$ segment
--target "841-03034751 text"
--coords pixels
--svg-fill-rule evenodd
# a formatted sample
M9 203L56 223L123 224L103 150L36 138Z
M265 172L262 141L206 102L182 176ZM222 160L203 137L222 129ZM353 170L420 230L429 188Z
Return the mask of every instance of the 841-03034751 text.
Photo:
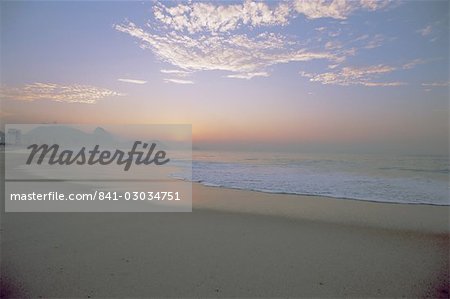
M67 194L59 192L35 193L37 192L25 193L10 193L10 201L84 201L117 201L121 200L130 201L178 201L182 200L180 192L170 191L128 191L124 192L110 191L95 191L91 193L71 193Z

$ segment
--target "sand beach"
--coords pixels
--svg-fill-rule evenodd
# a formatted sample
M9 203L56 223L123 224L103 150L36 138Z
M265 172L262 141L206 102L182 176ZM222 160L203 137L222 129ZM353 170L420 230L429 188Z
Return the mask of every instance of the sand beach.
M193 213L2 213L2 295L9 297L77 297L81 298L116 297L401 297L448 297L448 269L449 261L448 206L434 206L375 203L308 196L273 194L209 187L193 184Z

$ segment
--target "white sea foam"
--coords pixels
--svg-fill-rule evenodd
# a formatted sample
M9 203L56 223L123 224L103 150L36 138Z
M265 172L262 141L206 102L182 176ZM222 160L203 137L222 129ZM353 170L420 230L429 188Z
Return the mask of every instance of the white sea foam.
M192 178L178 172L177 176L210 186L216 186L273 193L280 193L327 196L331 197L373 201L401 203L419 203L439 205L449 205L448 164L447 157L422 156L410 157L388 157L361 155L317 155L250 153L209 153L196 154L192 166Z

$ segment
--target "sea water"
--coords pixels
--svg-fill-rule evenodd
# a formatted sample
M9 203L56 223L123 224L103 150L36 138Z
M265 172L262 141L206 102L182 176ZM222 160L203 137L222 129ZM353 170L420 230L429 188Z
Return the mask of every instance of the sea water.
M171 166L175 166L171 176L180 179L198 182L204 185L274 193L278 193L327 196L336 198L397 203L417 203L437 205L450 205L449 192L449 161L447 156L388 156L384 155L297 153L270 152L192 151L192 175L190 154L177 157L171 157ZM42 176L55 175L52 169L45 175L45 170L40 166L38 175ZM141 171L138 178L144 179L148 178L147 172ZM16 170L32 172L23 165ZM112 174L121 176L123 171L118 171ZM103 172L102 168L97 167L96 171Z
M450 205L449 196L449 162L447 156L395 156L348 154L311 154L289 153L193 151L192 177L182 171L172 176L200 183L206 185L274 193L316 195L347 199L399 203L418 203L438 205ZM183 163L179 162L181 169Z

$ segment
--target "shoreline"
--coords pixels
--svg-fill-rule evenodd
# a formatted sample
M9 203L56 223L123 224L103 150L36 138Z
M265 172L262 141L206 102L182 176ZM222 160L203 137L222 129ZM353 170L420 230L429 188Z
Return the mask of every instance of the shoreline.
M317 197L333 199L341 200L345 200L366 202L386 204L401 205L416 205L435 206L446 207L450 208L450 200L448 204L437 204L425 202L400 202L388 201L376 200L362 199L343 197L338 197L327 195L311 194L307 194L284 192L275 192L252 189L247 189L236 187L232 187L222 186L211 184L205 184L202 182L194 181L190 181L193 185L198 184L204 186L204 187L219 188L242 191L255 192L266 194L283 195L289 195L311 197ZM189 181L181 178L174 178L178 180Z
M450 207L437 205L389 203L355 200L347 200L330 197L311 195L279 194L203 185L199 183L193 183L193 209L205 209L209 210L278 216L298 219L309 220L340 224L344 224L391 229L396 229L434 233L450 233ZM195 193L204 193L208 196L201 195L199 201Z

